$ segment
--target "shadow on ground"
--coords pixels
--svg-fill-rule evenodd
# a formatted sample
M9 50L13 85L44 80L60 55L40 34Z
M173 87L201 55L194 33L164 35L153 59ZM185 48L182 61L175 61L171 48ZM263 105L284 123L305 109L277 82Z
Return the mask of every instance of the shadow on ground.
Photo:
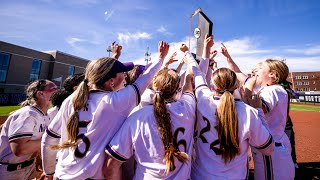
M299 168L296 169L296 171L295 180L320 180L320 162L308 162L304 163L298 163ZM250 169L249 180L254 180L254 170L252 169Z

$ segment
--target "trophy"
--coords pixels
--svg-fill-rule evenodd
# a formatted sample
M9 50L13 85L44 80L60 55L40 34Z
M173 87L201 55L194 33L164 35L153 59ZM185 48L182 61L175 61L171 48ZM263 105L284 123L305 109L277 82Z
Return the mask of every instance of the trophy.
M199 8L191 15L190 20L190 25L191 29L189 30L192 30L192 17L196 15L196 14L200 14L198 16L198 27L195 28L193 32L194 36L197 40L196 59L201 59L202 54L203 50L203 44L205 37L206 34L210 35L208 36L212 35L213 24L211 20L206 16L204 12L202 12L201 8ZM190 47L190 39L189 41L189 49Z

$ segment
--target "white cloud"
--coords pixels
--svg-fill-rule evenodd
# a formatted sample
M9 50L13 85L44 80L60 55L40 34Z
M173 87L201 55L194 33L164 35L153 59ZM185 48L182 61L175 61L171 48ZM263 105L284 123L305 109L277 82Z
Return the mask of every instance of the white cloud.
M272 50L263 49L259 49L259 45L260 45L259 39L254 38L250 37L246 37L239 39L235 39L224 42L223 42L224 44L227 48L228 49L232 50L232 54L237 55L244 55L257 54L270 53L271 51ZM221 44L222 42L215 42L215 45L221 46Z
M163 33L167 32L167 29L163 26L160 27L156 30L161 33Z
M167 35L171 35L173 34L169 32L164 26L160 26L157 30L157 32Z
M286 52L295 54L308 55L308 56L311 55L320 55L320 45L316 45L314 46L303 48L291 48L285 49Z
M127 32L129 33L118 33L118 39L120 43L123 43L128 44L129 41L134 41L142 39L150 39L152 38L151 34L147 33L148 32L143 32L131 33Z
M314 45L316 46L299 49L302 52L306 52L310 55L316 55L318 56L307 57L302 54L296 55L298 50L290 52L286 51L288 47L274 47L274 49L267 49L260 46L261 42L254 38L248 37L243 37L245 38L235 39L223 42L227 48L230 54L235 62L239 67L242 72L246 73L250 73L253 67L258 63L270 58L273 59L278 59L280 60L285 59L290 71L294 72L299 71L319 71L319 64L320 56L318 51L320 46ZM221 41L217 40L211 50L218 50L218 54L215 58L218 64L218 67L228 67L225 57L221 53ZM169 56L175 51L179 52L177 56L180 61L183 53L178 49L182 43L189 44L189 40L187 36L180 41L176 42L170 42L170 47L168 55ZM196 44L197 42L195 38L191 38L191 52L196 52ZM141 56L133 61L137 64L145 64L144 58L145 57ZM158 57L157 52L151 52L151 58L153 63ZM171 66L173 68L177 67L178 63L176 63ZM288 52L282 55L280 52ZM182 68L185 69L186 67Z
M104 16L105 14L105 18L104 18L106 22L113 14L114 12L114 10L110 11L112 12L105 11Z
M68 38L66 39L67 43L71 45L71 46L75 46L77 43L81 42L85 42L86 40L74 37L70 37L72 38Z

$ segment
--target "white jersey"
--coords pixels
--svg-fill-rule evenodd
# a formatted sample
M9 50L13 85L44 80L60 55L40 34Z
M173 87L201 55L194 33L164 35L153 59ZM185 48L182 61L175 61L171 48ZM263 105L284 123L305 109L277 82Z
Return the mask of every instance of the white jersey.
M50 120L53 120L57 113L58 113L59 109L57 106L55 106L53 107L49 109L48 109L47 113L50 118Z
M102 174L102 168L105 156L104 149L113 136L121 126L131 110L137 105L137 99L139 95L138 91L132 85L117 92L115 91L110 92L100 91L90 92L87 107L79 111L79 138L82 134L83 143L85 138L88 138L89 144L81 143L76 150L69 148L60 150L56 167L55 174L59 179L85 179L89 177L99 179L104 178ZM60 138L60 142L65 142L68 138L68 134L62 132L67 132L68 117L73 113L72 102L73 93L61 107L59 112L51 124L50 124L46 133L53 138ZM76 157L77 152L85 155L82 157Z
M288 99L288 95L284 88L279 85L275 85L271 86L268 86L261 89L259 93L262 100L262 102L267 112L265 115L267 124L268 124L269 129L276 143L277 142L281 142L284 137L287 139L287 136L284 131L285 129L287 118Z
M49 149L51 145L64 142L68 139L67 126L68 120L73 111L72 99L75 94L73 94L64 101L58 113L48 128L42 139L42 155L44 172L48 175L55 172L55 176L60 179L85 179L89 178L94 179L104 179L102 168L105 158L105 154L104 150L114 135L119 129L134 107L140 103L140 91L143 92L151 80L153 76L161 66L163 60L160 60L148 69L144 75L137 79L136 83L134 85L130 85L118 91L113 91L109 92L105 91L90 91L87 106L79 111L79 130L78 137L82 140L76 148L70 148L59 150L57 165L55 165L56 152Z
M263 104L267 112L265 113L266 121L268 125L270 132L274 139L276 145L275 150L270 157L262 154L254 148L252 148L252 153L254 161L255 171L255 179L269 179L290 180L294 179L295 172L294 168L294 164L291 155L291 147L290 142L288 137L285 133L285 127L287 119L288 95L284 88L278 85L274 85L270 86L264 87L259 92Z
M140 109L144 107L149 105L153 105L153 97L155 93L152 89L148 88L147 88L141 96L141 100L140 104L133 109L129 115L129 116Z
M248 152L249 144L258 148L258 149L268 151L265 153L271 153L273 149L274 145L272 138L268 130L264 125L264 115L262 109L255 109L239 100L235 99L238 124L238 133L240 152L233 160L225 164L219 151L219 146L218 133L215 127L218 123L215 113L220 102L219 97L214 97L213 93L210 91L206 84L203 76L196 67L192 69L195 75L196 96L198 101L197 106L198 113L197 124L198 139L195 143L195 150L196 152L195 161L192 165L192 172L191 179L245 179L248 175Z
M176 169L174 171L167 174L165 172L167 167L163 160L164 156L164 147L157 126L152 105L147 106L132 114L126 121L119 131L112 140L106 150L109 155L120 161L126 161L133 155L137 162L137 166L134 179L188 179L190 176L193 141L193 137L195 118L196 101L193 94L185 92L178 101L169 103L166 105L171 117L173 135L177 139L177 143L181 152L186 152L190 158L186 163L182 163L175 158L174 161Z
M37 140L41 138L50 121L49 116L45 115L40 109L34 106L26 106L17 110L7 118L6 122L4 123L1 131L0 148L0 162L5 163L15 164L16 163L20 163L31 159L33 154L29 154L20 156L15 156L10 147L10 142L17 139L22 138L31 137L31 140Z

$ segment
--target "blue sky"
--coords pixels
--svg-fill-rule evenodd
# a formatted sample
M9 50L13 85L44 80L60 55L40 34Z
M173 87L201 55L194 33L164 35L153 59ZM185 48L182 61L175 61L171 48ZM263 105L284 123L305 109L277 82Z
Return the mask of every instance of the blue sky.
M98 57L107 56L106 47L114 41L123 45L123 53L119 60L124 61L133 61L138 64L145 64L144 57L147 47L150 49L152 61L157 60L157 41L162 40L169 42L171 46L170 53L176 50L182 42L189 43L190 16L199 6L214 23L213 31L215 42L214 49L220 50L220 43L224 42L233 58L243 72L248 72L257 63L269 58L285 59L291 71L320 71L320 0L309 0L305 1L297 0L225 0L221 1L211 0L187 0L183 1L167 0L136 0L29 0L0 0L0 17L1 21L0 40L41 51L57 50L88 59L94 59ZM220 67L226 66L225 60L220 53L216 59ZM191 50L195 50L195 39L191 37ZM197 24L197 16L193 20L193 29Z

